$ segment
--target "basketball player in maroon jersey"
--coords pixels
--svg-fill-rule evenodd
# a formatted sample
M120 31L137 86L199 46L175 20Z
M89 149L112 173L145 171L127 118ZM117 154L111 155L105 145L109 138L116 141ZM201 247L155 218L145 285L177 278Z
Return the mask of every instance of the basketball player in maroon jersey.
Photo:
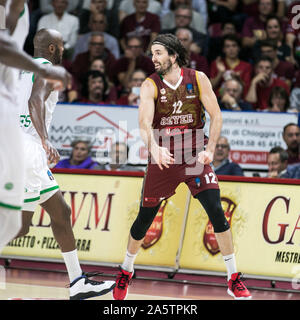
M144 179L141 203L139 213L131 228L126 256L118 274L113 294L114 299L121 300L126 298L129 284L134 272L133 267L135 258L146 234L159 209L161 202L174 194L177 187L181 182L185 182L189 188L193 196L198 199L206 211L213 226L216 238L227 269L228 279L228 293L236 299L251 299L251 295L241 280L240 275L237 271L230 227L221 205L220 192L216 175L210 165L213 159L216 143L222 129L222 115L210 82L204 73L183 67L187 60L187 52L178 39L172 34L158 35L151 46L152 58L156 72L143 82L141 89L139 112L139 121L141 136L149 151L149 160ZM205 120L204 106L210 117L209 139L202 134ZM198 140L202 135L202 141Z

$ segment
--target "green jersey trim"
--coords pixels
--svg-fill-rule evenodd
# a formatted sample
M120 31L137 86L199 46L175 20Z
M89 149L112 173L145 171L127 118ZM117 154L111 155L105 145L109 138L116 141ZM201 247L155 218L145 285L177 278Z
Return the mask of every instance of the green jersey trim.
M21 206L16 206L8 204L1 202L0 203L0 207L2 207L13 210L17 210L17 211L21 210Z
M51 187L40 191L40 195L41 195L54 190L59 189L59 186L57 185L52 187Z

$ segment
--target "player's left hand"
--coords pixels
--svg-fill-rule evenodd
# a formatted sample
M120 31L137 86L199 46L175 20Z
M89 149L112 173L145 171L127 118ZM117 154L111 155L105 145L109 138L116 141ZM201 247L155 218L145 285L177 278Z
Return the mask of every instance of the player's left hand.
M204 150L199 153L198 154L198 161L202 164L206 165L210 164L213 160L213 152L206 150Z

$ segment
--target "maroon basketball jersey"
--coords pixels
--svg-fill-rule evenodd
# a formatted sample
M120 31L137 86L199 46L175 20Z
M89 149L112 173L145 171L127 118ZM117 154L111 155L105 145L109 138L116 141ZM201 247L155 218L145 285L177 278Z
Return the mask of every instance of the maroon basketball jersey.
M157 137L156 132L160 131L159 138L160 136L159 145L163 145L161 141L164 137L171 139L171 141L182 139L177 148L175 143L171 142L170 150L178 149L181 148L182 144L186 147L194 149L199 146L199 142L196 138L196 131L202 129L205 124L205 111L200 99L201 95L201 89L196 69L182 68L180 78L175 86L172 85L156 73L155 73L148 77L152 82L156 88L155 101L155 112L152 126L154 130L154 136ZM200 144L202 145L207 143L207 138L206 137L204 142L203 138Z

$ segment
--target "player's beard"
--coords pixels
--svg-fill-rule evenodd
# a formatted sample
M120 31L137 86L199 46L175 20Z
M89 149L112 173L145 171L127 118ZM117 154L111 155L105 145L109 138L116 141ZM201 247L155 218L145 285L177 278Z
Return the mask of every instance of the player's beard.
M160 69L156 71L160 76L164 76L165 75L170 71L172 67L172 63L170 59L169 60L168 59L164 65L165 65L164 67L161 63L161 67Z

